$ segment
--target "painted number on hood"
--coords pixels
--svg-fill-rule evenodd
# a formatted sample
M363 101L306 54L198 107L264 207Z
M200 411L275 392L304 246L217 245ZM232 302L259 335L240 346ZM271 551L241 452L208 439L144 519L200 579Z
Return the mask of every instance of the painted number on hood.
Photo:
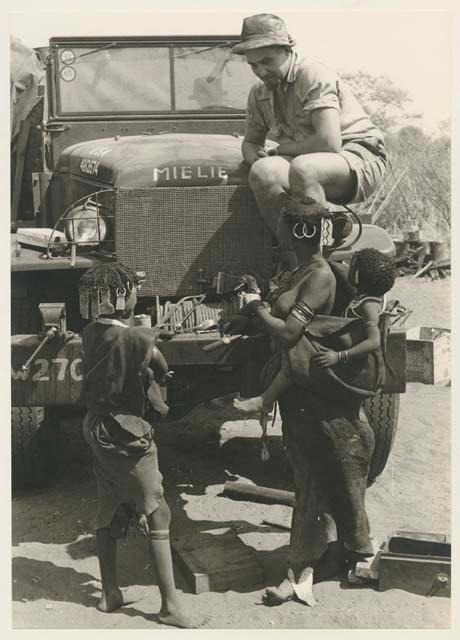
M38 358L33 362L31 369L24 371L20 369L16 370L12 367L11 372L12 380L19 381L46 382L50 382L50 376L59 382L64 382L68 374L72 380L80 383L83 379L80 369L82 358L76 358L71 361L67 358L54 358L50 360Z
M80 163L80 168L81 172L90 175L97 175L99 166L100 165L100 161L93 158L83 158Z

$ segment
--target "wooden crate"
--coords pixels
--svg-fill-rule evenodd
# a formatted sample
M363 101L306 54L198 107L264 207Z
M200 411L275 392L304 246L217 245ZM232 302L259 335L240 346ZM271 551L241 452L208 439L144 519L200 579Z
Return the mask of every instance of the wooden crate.
M212 591L219 592L233 590L246 592L260 588L264 583L264 574L261 565L257 562L255 549L246 546L234 531L228 531L222 534L218 533L199 532L180 537L171 538L171 544L175 559L181 571L195 594Z
M451 545L449 537L443 534L422 533L395 531L393 536L389 538L380 556L379 567L379 590L383 591L394 588L404 590L418 595L450 597L451 589Z
M447 384L451 378L451 337L450 330L436 327L417 326L406 331L407 345L407 382L421 382L427 384Z

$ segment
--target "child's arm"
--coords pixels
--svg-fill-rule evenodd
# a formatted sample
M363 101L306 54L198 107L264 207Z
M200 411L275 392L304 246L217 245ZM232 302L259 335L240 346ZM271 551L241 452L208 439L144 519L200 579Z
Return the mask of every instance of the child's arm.
M158 377L164 378L165 374L169 371L168 366L166 361L161 351L155 345L152 350L150 364L149 366L151 367Z
M360 307L360 314L364 328L365 339L353 347L345 351L338 352L324 348L324 350L312 356L312 364L320 368L324 368L332 366L338 363L362 357L378 349L380 345L380 332L378 326L380 305L372 301L366 301Z
M163 355L155 345L152 350L150 363L147 369L148 383L147 396L153 408L163 417L167 415L169 408L164 399L160 386L165 384L165 377L168 371L168 365Z

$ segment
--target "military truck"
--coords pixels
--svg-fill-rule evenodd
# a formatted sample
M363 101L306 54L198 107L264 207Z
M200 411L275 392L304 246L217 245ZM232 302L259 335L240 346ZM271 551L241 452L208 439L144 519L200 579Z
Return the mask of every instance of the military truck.
M273 240L262 221L248 183L248 168L241 155L246 99L254 78L244 59L231 53L236 36L182 36L174 37L52 37L46 59L46 92L41 137L41 169L33 174L34 220L19 221L12 237L12 434L14 466L22 474L25 449L47 415L79 406L82 380L80 335L83 325L78 303L78 281L83 271L96 262L118 259L145 274L135 321L167 327L175 336L159 344L174 374L167 387L172 419L184 414L199 402L236 391L248 396L254 389L253 362L268 349L265 337L253 336L225 344L214 326L220 315L240 308L241 274L255 274L265 280L272 275L275 258ZM374 478L382 471L391 447L397 423L399 392L404 391L405 343L403 332L390 333L389 354L398 373L379 396L364 405L378 439L371 472ZM351 248L339 247L330 259L348 260L354 250L371 245L391 255L395 247L385 230L355 221L353 235L357 241Z

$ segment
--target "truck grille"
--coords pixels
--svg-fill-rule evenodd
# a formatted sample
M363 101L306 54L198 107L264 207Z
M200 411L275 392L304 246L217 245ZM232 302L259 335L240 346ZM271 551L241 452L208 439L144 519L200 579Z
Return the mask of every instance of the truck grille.
M210 279L220 271L236 274L247 273L256 273L266 278L270 276L272 263L271 236L263 224L251 191L247 186L197 186L192 187L122 188L117 190L115 205L115 237L117 258L131 267L146 272L146 281L142 288L142 296L153 296L190 295L200 293L199 277Z

